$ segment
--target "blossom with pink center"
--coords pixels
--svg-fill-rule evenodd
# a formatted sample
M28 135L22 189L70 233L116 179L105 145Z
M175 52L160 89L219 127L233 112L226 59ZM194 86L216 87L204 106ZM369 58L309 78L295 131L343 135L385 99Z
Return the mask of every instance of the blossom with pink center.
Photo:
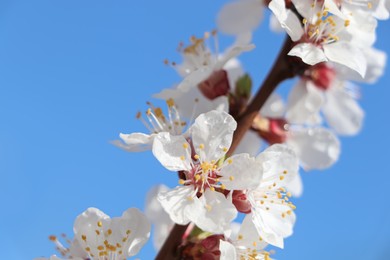
M328 8L330 12L345 19L347 17L353 19L356 13L364 13L367 17L371 16L377 19L385 20L389 18L389 9L386 5L386 0L319 0L315 1L309 0L292 0L292 1L297 9L303 16L307 16L309 13L311 8L315 8L316 11L320 10L323 5Z
M298 174L299 162L295 154L294 150L285 145L275 144L265 150L257 156L256 161L261 164L261 180L259 185L255 188L248 188L247 193L248 200L252 206L251 213L246 215L245 219L252 222L260 240L278 247L283 248L283 244L284 239L292 234L295 221L295 215L293 211L296 207L289 201L290 193L284 187L288 186L290 182L294 180Z
M228 102L227 97L220 97L213 100L209 100L200 93L197 94L191 91L183 93L168 91L160 94L166 99L167 109L166 115L160 107L156 107L148 101L149 108L147 110L144 115L140 112L137 113L136 118L142 122L150 133L132 133L128 134L120 133L121 140L116 140L111 143L129 152L137 152L149 150L151 149L153 141L157 133L168 132L173 135L186 135L185 131L188 127L188 122L201 113L213 110L228 111Z
M305 8L311 8L310 15L306 17L301 21L293 11L286 8L284 0L272 0L269 7L278 19L281 25L289 35L292 40L297 43L290 51L288 55L300 57L305 64L314 65L321 62L330 61L341 64L354 70L364 77L367 67L367 62L363 53L360 48L363 47L353 44L357 41L351 41L352 35L345 30L350 26L350 20L345 20L330 13L328 9L323 4L320 11L316 12L312 4ZM367 32L370 36L376 32L372 29Z
M256 150L259 150L262 142L265 141L270 144L283 143L292 148L299 160L300 166L306 170L319 169L324 169L330 167L338 160L340 152L340 142L335 134L330 130L321 126L313 119L313 125L292 123L295 121L289 121L286 117L286 107L279 95L273 93L253 122L252 128L244 138L240 150L253 151L249 154L256 154ZM293 196L300 196L303 191L303 185L300 175L296 174L294 179L286 184L287 190L291 192ZM237 204L244 208L246 202L242 197L237 197ZM297 112L297 116L301 115Z
M194 36L190 38L191 44L185 47L180 45L183 58L183 62L180 64L173 63L173 66L184 79L177 87L179 90L186 91L199 85L201 90L211 99L216 93L222 94L228 90L230 86L230 76L223 72L230 61L234 60L234 59L243 52L251 51L255 46L250 43L250 38L237 38L235 43L231 46L223 53L219 53L219 47L216 33L215 31L211 33L205 33L204 38L198 38ZM207 42L210 38L214 40L213 47L214 45L214 51L208 47Z
M121 217L111 218L98 209L94 208L89 208L77 217L74 224L75 243L77 244L77 250L64 252L67 259L86 260L121 260L126 259L137 254L149 238L150 232L150 225L145 217L138 209L132 208L125 211ZM61 259L53 255L49 260L59 260ZM54 237L52 240L56 240Z
M318 125L315 118L312 119L313 124L305 124L294 121L290 110L284 104L279 96L274 94L261 111L258 117L254 120L252 128L257 132L262 139L269 143L284 143L294 149L299 159L301 165L305 170L318 169L324 169L329 167L335 163L338 159L340 151L340 143L336 135L330 130ZM300 117L305 113L304 109L297 110L296 118ZM288 187L290 191L292 189Z
M348 81L338 79L336 76L336 70L329 64L321 64L310 68L292 90L288 98L287 111L286 117L290 123L297 124L302 124L309 123L312 118L318 115L322 112L329 126L341 135L354 135L359 132L363 124L364 112L357 101L358 96L357 87Z
M233 133L236 128L236 122L227 112L211 111L199 116L189 130L188 140L182 136L173 136L168 133L161 133L155 139L153 145L153 153L163 166L172 171L180 171L184 178L179 181L181 185L172 190L160 193L158 198L165 210L175 223L184 225L192 222L205 231L221 233L230 226L230 222L237 216L237 211L232 202L231 193L225 195L224 191L242 190L257 186L261 176L259 172L259 163L247 154L238 154L226 159L224 157L230 146Z

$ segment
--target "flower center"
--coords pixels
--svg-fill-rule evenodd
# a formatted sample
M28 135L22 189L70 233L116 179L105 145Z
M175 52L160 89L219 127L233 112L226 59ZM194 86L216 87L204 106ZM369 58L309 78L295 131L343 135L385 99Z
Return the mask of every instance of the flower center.
M338 33L350 25L350 20L343 20L345 26L340 26L338 19L333 15L328 12L328 9L323 6L321 11L311 15L310 22L308 19L304 18L302 22L304 26L305 33L302 37L301 42L310 42L316 45L330 44L339 40ZM312 10L314 11L315 4L312 4Z
M91 259L108 260L117 260L126 258L126 249L124 245L127 244L132 230L127 229L123 234L118 234L112 235L113 233L112 229L103 230L103 224L100 220L96 224L95 236L89 237L83 233L81 237L83 245L83 249L87 252ZM100 243L97 241L103 241Z
M219 191L223 192L226 188L219 180L221 170L223 166L218 163L220 162L213 160L209 161L205 159L203 159L204 155L202 150L204 149L204 144L200 144L198 148L199 154L193 154L192 158L193 158L191 165L192 165L192 169L188 171L183 171L181 172L184 178L179 180L179 184L186 185L191 185L193 186L197 196L200 197L204 193L207 188L213 191ZM228 164L232 163L232 159L228 159ZM224 148L224 152L227 152L228 148ZM188 147L187 144L183 144L184 147Z

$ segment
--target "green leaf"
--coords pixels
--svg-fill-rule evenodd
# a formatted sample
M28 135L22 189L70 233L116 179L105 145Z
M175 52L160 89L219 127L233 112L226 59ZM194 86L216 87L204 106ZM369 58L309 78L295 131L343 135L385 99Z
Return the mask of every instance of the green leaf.
M246 99L250 97L251 93L252 85L252 81L251 77L247 74L244 75L237 80L236 85L235 92L236 96L246 98Z

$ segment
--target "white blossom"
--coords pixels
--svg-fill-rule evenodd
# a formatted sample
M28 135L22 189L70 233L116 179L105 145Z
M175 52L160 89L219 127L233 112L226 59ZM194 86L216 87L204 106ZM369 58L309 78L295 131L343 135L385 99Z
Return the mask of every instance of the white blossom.
M240 190L255 186L259 181L258 165L255 159L246 154L235 155L224 160L224 157L230 146L233 133L236 127L236 123L232 117L224 112L212 111L199 116L189 130L190 135L188 141L183 136L173 136L167 133L161 133L155 139L153 146L153 153L163 166L172 171L182 171L185 175L185 180L181 179L179 184L183 184L168 192L160 193L159 200L174 222L184 225L191 221L204 230L211 232L222 232L229 226L231 221L236 217L237 211L232 203L231 198L222 193L223 190Z

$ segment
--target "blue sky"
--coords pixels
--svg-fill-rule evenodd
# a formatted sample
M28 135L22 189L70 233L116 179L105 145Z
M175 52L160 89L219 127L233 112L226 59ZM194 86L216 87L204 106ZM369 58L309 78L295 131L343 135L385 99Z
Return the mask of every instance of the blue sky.
M164 170L149 152L130 154L112 146L109 141L117 138L118 132L146 131L134 117L137 111L146 109L145 101L151 100L151 95L178 82L179 78L172 69L163 65L164 58L181 61L176 49L179 42L194 34L199 35L215 27L215 15L225 1L198 0L194 2L174 0L169 1L37 0L3 0L0 4L0 142L0 242L2 246L2 259L22 260L54 254L54 248L47 238L49 234L72 233L73 222L76 216L88 207L97 207L114 217L129 207L144 208L144 197L149 188L158 183L174 186L177 182L176 175ZM390 258L390 205L387 192L390 184L389 151L390 146L388 105L390 73L388 68L386 74L376 85L362 86L361 106L366 110L365 125L360 135L352 138L342 138L342 154L339 162L328 171L303 173L305 187L304 196L296 201L298 218L294 236L286 240L285 250L277 250L276 259L367 259L384 260ZM283 36L269 33L266 19L255 36L256 49L252 53L241 56L244 66L254 79L255 85L259 85L277 52ZM377 48L390 52L390 30L389 21L379 24ZM152 259L155 253L149 243L138 256L143 259ZM233 39L221 36L222 47Z

